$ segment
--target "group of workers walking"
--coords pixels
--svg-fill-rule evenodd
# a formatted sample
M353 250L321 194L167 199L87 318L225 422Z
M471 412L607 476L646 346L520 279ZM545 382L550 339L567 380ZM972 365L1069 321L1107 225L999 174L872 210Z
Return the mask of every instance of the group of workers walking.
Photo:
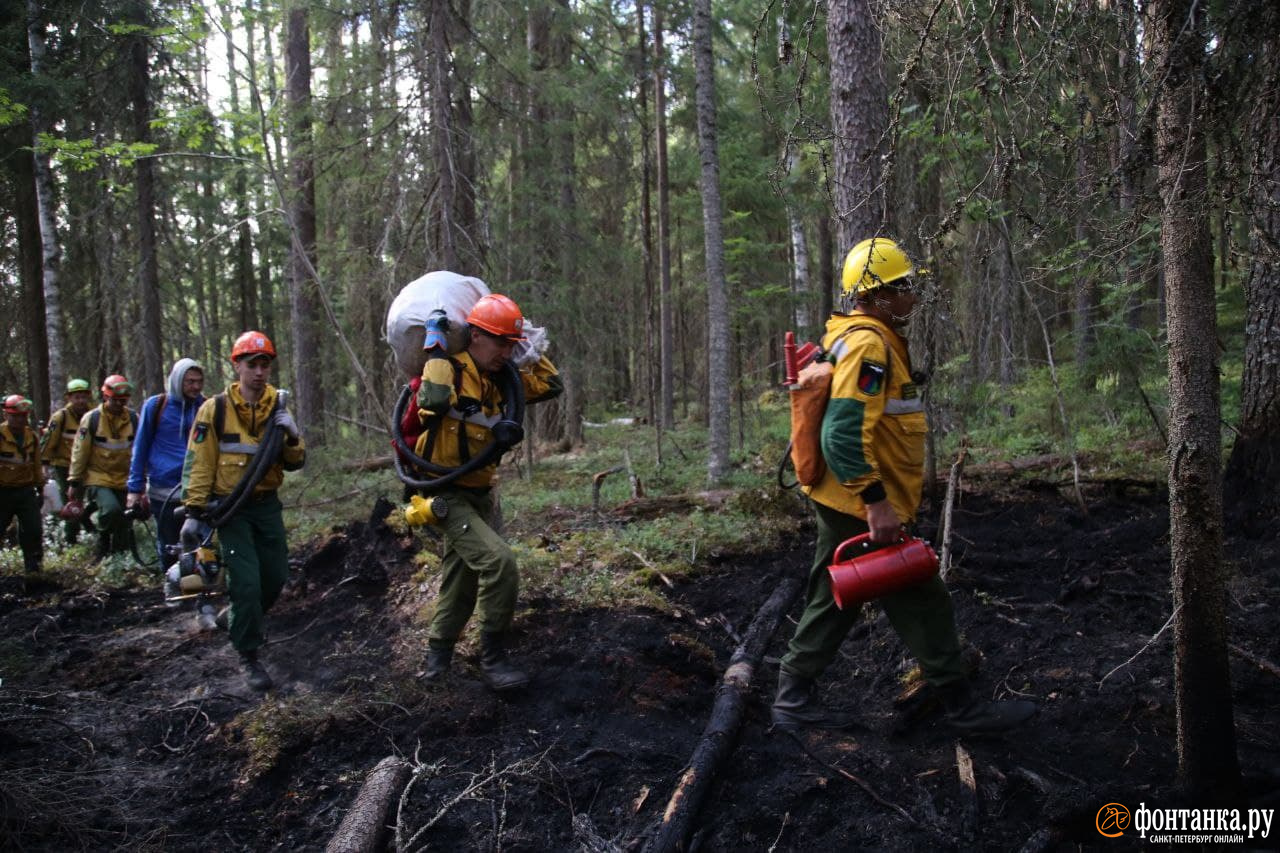
M28 572L40 568L39 502L36 493L46 464L71 502L86 498L98 506L99 554L128 545L127 509L154 509L162 548L216 525L230 602L228 629L251 688L265 690L273 684L257 653L265 641L263 618L285 584L288 558L278 490L285 470L301 468L306 454L299 429L269 381L276 350L261 332L245 332L230 353L236 380L222 395L203 397L203 367L189 358L174 363L165 393L148 399L137 416L127 406L133 387L121 376L107 377L100 406L89 411L89 384L79 378L67 384L67 405L52 416L41 446L27 423L31 402L15 395L5 399L0 441L0 530L17 514ZM813 504L818 533L801 616L782 662L770 716L776 729L845 728L855 719L822 706L815 686L858 618L860 608L840 609L832 594L827 572L839 543L863 533L878 547L894 543L913 522L921 499L926 421L920 399L925 376L913 371L904 333L927 275L890 238L872 238L852 248L843 267L841 304L828 321L821 349L833 368L820 432L825 474L804 489ZM418 489L432 496L444 542L440 592L429 631L424 678L438 683L450 675L455 647L469 619L479 610L481 676L498 692L524 687L529 676L509 660L507 639L519 591L517 559L495 526L493 490L498 457L442 485ZM482 297L468 315L464 349L452 355L428 332L425 365L416 387L416 410L405 416L416 438L413 448L427 481L480 455L511 422L503 420L503 375L526 328L518 304L497 294ZM950 595L937 575L878 600L919 666L950 726L961 732L997 732L1021 724L1037 711L1030 701L990 701L977 696L962 656ZM517 371L525 400L532 403L554 398L564 389L554 364L544 355L531 359ZM285 432L279 452L228 519L218 506L237 489L271 428ZM75 542L77 520L67 520L67 539ZM187 519L180 526L175 515L180 498Z

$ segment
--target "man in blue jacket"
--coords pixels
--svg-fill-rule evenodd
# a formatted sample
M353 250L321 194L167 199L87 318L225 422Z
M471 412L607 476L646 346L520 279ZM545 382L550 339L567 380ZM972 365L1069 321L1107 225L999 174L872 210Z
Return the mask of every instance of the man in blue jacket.
M157 527L157 543L161 550L162 570L173 562L167 547L178 544L179 528L173 513L181 503L181 479L189 434L197 413L205 398L203 394L204 373L201 365L192 358L183 358L175 362L169 375L166 392L147 398L140 412L127 483L126 507L147 506L155 515ZM176 589L169 589L166 581L166 599L178 594Z

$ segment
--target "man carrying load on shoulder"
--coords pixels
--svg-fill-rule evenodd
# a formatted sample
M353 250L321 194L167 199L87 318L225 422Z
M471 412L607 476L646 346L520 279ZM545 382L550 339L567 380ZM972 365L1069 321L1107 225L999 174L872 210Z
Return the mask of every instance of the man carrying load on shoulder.
M805 593L805 608L780 667L778 690L770 712L776 728L849 728L856 719L824 709L815 695L816 682L837 654L846 635L858 620L861 607L838 608L827 571L841 542L869 531L871 542L884 546L896 542L904 526L914 522L922 494L925 437L928 431L919 387L927 378L913 373L904 331L919 298L914 278L922 274L894 241L882 237L862 241L849 252L843 268L843 310L829 317L822 345L834 360L829 398L821 426L821 450L827 468L817 484L805 487L816 513L817 541ZM950 595L941 577L934 576L878 599L895 631L918 661L927 684L940 696L950 727L962 733L1003 731L1025 722L1037 708L1024 700L996 702L975 697L961 651Z
M277 493L287 471L301 470L305 462L305 446L295 419L278 403L279 391L268 382L276 353L272 342L262 332L248 331L237 338L230 356L237 379L226 391L202 403L189 437L183 471L185 519L182 536L217 516L219 505L233 496L245 477L258 470L262 477L256 484L245 482L243 488L252 487L241 507L217 527L219 550L226 575L230 606L228 623L231 643L239 655L249 688L260 691L270 689L274 682L259 659L259 650L265 643L264 617L283 589L288 575L288 550L282 513L283 507ZM278 457L254 465L271 429L283 430L285 436Z
M528 676L509 662L506 652L506 636L513 620L519 587L518 566L513 552L492 525L497 459L490 464L467 474L435 493L443 498L448 513L439 521L445 539L441 588L429 634L425 679L438 681L449 671L456 643L473 612L479 609L481 650L480 669L486 684L496 691L514 690L527 684ZM494 427L499 425L503 401L496 376L506 368L518 343L525 340L523 315L517 303L505 296L493 294L482 297L468 313L469 339L464 351L450 358L442 344L432 350L432 339L416 401L424 427L415 449L418 456L443 467L456 468L466 463L494 439ZM545 355L518 371L527 404L550 400L563 392L563 383L553 363Z

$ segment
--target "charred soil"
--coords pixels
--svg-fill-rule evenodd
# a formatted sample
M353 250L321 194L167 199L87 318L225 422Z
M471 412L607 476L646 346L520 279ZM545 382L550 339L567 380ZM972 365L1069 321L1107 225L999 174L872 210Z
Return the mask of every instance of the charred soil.
M557 598L523 599L512 653L534 676L528 690L498 698L481 684L467 645L444 684L428 688L419 680L424 642L421 613L432 591L412 557L424 544L383 525L384 504L371 518L298 551L287 593L267 617L272 639L263 656L279 687L262 697L248 691L224 634L199 631L191 613L165 609L155 593L70 594L53 586L0 578L0 846L9 849L322 849L370 769L387 754L404 755L416 769L398 816L402 841L413 849L546 851L637 847L653 828L706 723L723 670L756 612L784 576L805 573L811 545L803 536L786 552L734 556L666 589L668 610L584 609ZM1167 514L1165 495L1151 489L1098 490L1085 517L1054 489L991 484L963 496L955 512L954 569L949 577L959 626L979 665L978 684L987 696L1034 698L1042 710L1027 726L999 739L957 739L925 699L910 696L912 663L883 616L871 606L821 684L825 702L857 711L865 726L849 733L792 736L770 731L768 706L799 601L773 637L734 749L698 819L693 844L703 851L774 850L1069 849L1102 841L1093 823L1102 804L1176 806L1171 637ZM1276 604L1280 587L1280 548L1274 539L1227 541L1231 662L1239 754L1254 805L1274 807L1280 778L1280 677L1269 662L1280 659ZM956 768L970 759L976 790L962 784Z

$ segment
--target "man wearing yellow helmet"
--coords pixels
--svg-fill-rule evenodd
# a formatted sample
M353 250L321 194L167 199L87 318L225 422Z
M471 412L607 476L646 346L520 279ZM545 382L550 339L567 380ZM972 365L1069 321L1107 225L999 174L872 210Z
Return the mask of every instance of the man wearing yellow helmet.
M842 310L829 318L822 345L834 362L830 395L822 423L821 446L827 470L818 483L804 488L813 502L817 525L816 553L806 587L806 607L780 666L778 691L770 713L778 729L849 727L854 718L825 710L814 695L815 683L836 655L843 640L857 620L861 608L839 609L833 597L827 570L841 541L869 532L873 544L894 543L904 526L914 522L921 497L925 438L928 430L920 390L924 377L913 373L906 340L902 334L917 304L919 270L893 240L873 237L858 244L847 255L842 275ZM933 578L878 599L894 628L920 664L924 677L940 697L952 728L963 733L1000 731L1021 724L1036 711L1030 701L992 702L974 698L957 633L950 596L941 578Z
M42 479L42 474L37 435L27 424L32 406L31 401L18 394L6 396L3 403L3 422L0 426L0 531L4 531L16 515L18 521L19 543L22 549L25 569L29 574L41 570L43 552L39 489Z
M87 380L73 377L66 385L66 404L52 415L41 441L41 456L46 469L46 478L51 472L57 481L63 502L68 499L68 473L71 462L71 453L81 418L88 412L91 402L90 386ZM76 544L81 526L80 519L68 518L63 525L68 544Z
M97 505L98 557L104 557L110 553L130 550L132 545L130 521L125 516L126 484L137 421L137 415L127 407L134 387L123 375L115 374L107 377L102 386L102 404L85 415L81 420L72 451L68 493L69 502L86 499Z

